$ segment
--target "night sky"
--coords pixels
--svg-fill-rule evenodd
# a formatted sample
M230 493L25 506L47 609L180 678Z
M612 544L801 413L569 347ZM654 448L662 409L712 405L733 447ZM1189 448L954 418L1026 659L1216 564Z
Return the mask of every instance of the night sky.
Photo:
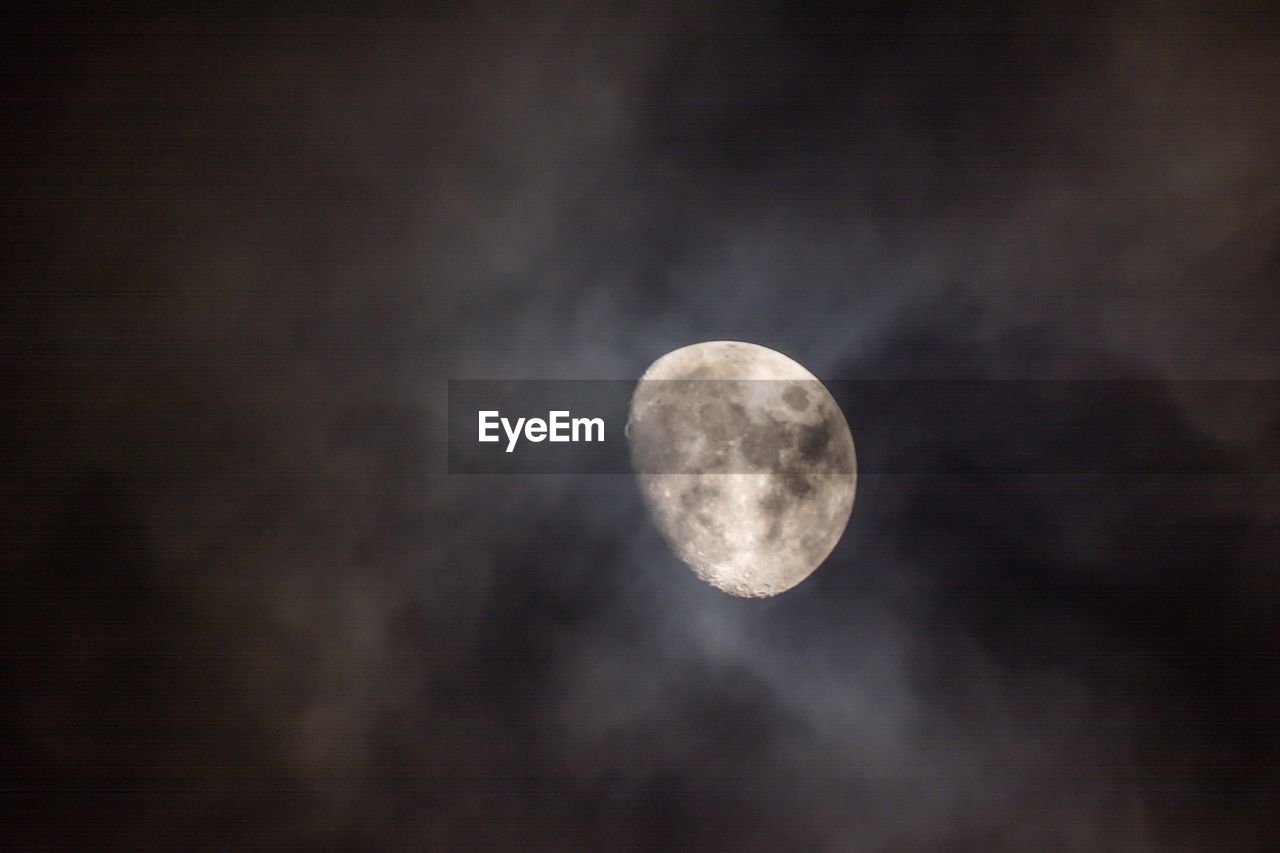
M146 849L1215 851L1280 849L1280 10L1269 4L890 5L854 11L823 3L486 3L72 4L3 13L0 148L0 376L7 406L0 422L0 846L12 849ZM713 338L752 341L784 352L824 379L890 383L892 404L869 411L844 398L864 475L846 535L814 576L776 599L736 600L702 583L669 552L628 474L451 474L446 463L449 379L634 379L667 350ZM957 388L943 415L913 388ZM1087 449L1088 466L1062 465L1062 448Z

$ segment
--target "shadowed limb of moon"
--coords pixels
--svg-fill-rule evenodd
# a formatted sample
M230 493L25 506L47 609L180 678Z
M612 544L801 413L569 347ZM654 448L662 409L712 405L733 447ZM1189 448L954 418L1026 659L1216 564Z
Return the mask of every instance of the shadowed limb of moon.
M632 396L627 431L631 443L632 463L644 499L657 526L678 556L705 581L726 592L740 597L765 597L779 594L804 580L826 559L843 533L853 506L856 481L856 459L852 436L840 408L822 383L795 361L775 351L751 343L716 341L685 346L657 359L643 375Z

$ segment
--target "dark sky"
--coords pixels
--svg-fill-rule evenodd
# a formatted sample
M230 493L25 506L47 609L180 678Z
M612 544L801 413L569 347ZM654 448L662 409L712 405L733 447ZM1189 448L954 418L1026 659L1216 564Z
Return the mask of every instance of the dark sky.
M891 5L855 12L820 3L295 3L200 8L81 4L4 13L0 150L0 367L7 404L1 424L0 771L6 808L0 847L64 849L1269 850L1280 848L1280 475L1280 14L1266 4ZM448 475L444 459L448 379L632 379L670 348L719 337L770 345L827 379L896 380L892 413L850 412L861 461L875 471L907 458L918 473L864 476L846 537L811 579L774 600L735 600L701 583L665 549L627 475ZM923 378L983 387L986 404L938 418L911 393ZM1092 472L1063 473L1048 457L1064 444L1091 449Z

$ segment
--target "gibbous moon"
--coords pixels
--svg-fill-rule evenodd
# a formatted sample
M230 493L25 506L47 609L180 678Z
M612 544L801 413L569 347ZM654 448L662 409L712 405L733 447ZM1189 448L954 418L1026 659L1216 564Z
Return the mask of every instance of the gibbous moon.
M714 341L687 346L664 355L647 368L632 396L627 428L634 471L655 524L679 557L703 580L736 597L768 597L786 591L805 579L827 558L844 531L852 509L856 482L856 458L852 437L844 415L826 387L803 367L783 354L748 342Z

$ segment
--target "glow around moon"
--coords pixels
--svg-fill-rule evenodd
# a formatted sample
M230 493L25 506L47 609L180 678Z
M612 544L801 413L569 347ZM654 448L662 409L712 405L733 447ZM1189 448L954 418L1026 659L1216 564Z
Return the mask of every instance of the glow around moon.
M627 429L635 474L654 521L677 555L705 581L732 595L763 598L781 593L804 580L827 558L845 529L853 505L856 481L855 449L847 422L828 390L807 370L783 354L748 342L714 341L683 347L657 359L644 374L633 393Z

